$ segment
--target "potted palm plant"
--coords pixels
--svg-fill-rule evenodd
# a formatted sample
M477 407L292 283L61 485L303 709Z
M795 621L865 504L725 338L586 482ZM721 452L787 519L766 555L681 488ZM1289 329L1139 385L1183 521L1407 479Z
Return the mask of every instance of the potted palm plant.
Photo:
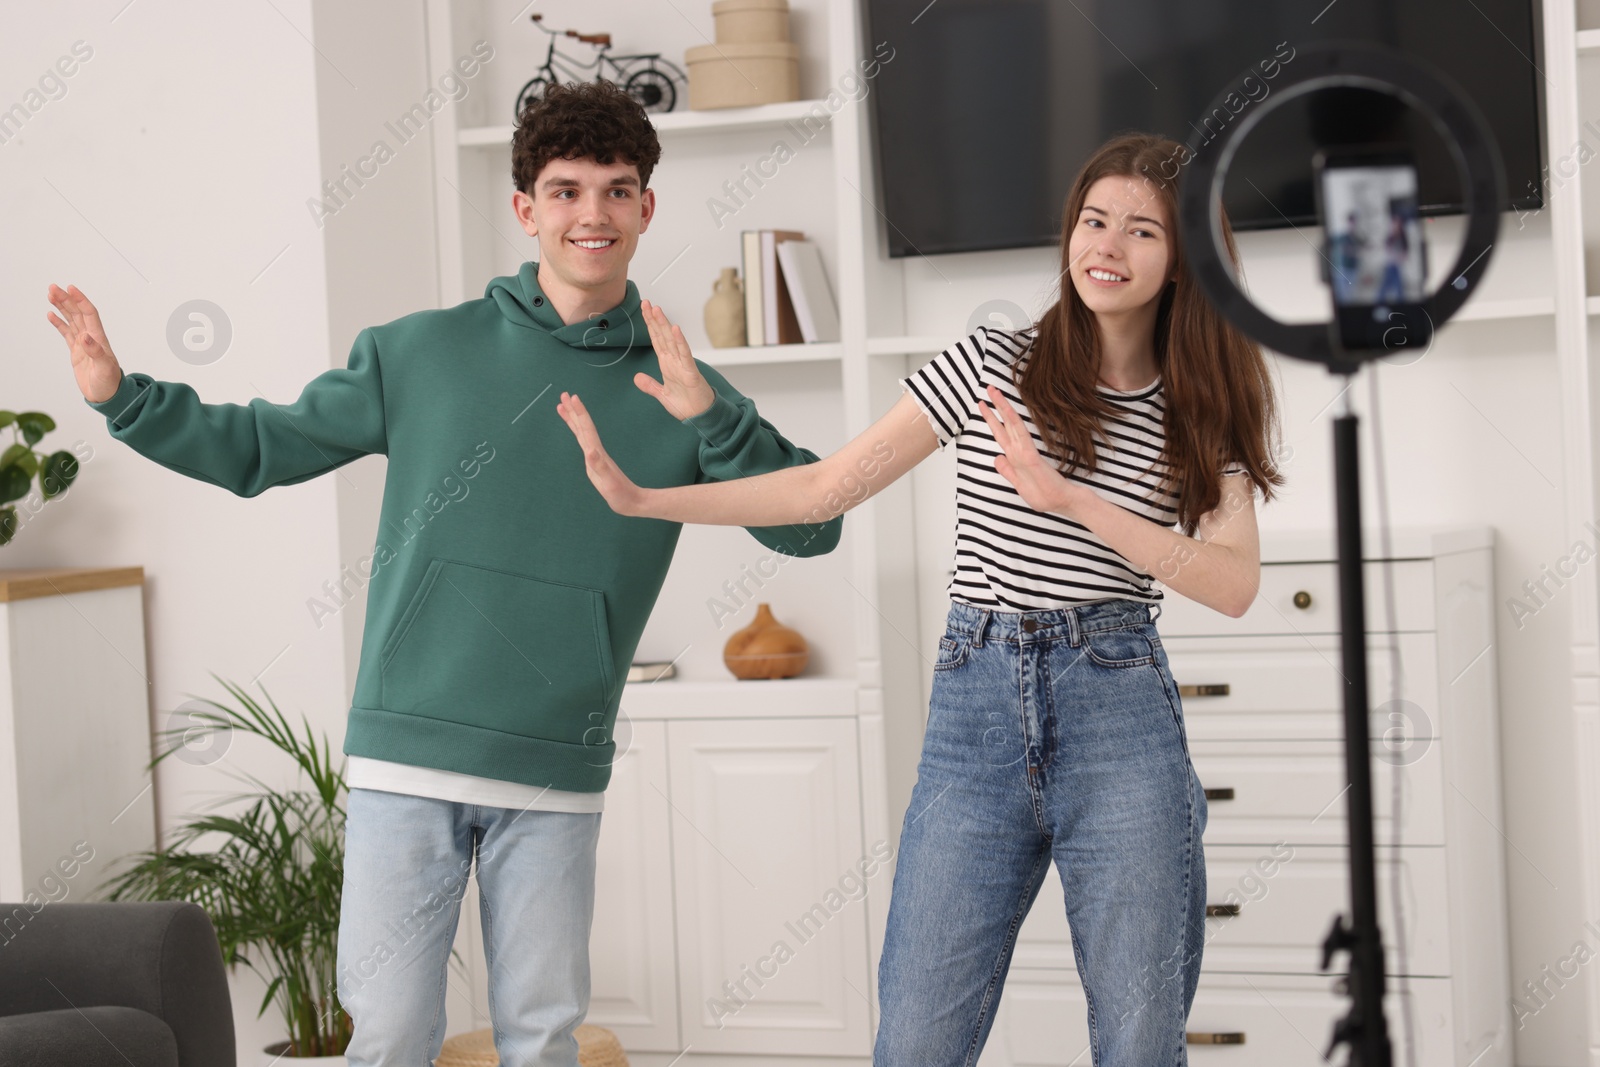
M269 983L258 1016L275 1000L289 1038L264 1050L263 1064L290 1058L297 1064L344 1064L352 1023L337 999L335 966L343 871L346 782L342 755L337 769L326 737L319 743L302 715L304 734L298 736L262 686L269 708L263 708L237 685L217 679L239 703L237 709L205 699L212 710L192 710L189 724L160 732L172 743L150 761L149 767L193 745L199 737L215 745L237 733L262 737L295 761L308 788L280 792L241 772L257 789L222 799L217 812L196 817L177 828L168 846L122 858L126 867L101 886L112 900L184 900L200 905L211 916L227 966L244 963ZM210 852L200 847L202 837L221 842Z

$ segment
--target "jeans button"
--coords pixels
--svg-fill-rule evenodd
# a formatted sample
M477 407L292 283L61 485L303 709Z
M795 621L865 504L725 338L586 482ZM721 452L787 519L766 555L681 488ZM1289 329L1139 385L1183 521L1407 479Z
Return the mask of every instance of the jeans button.
M1033 619L1024 619L1021 625L1022 630L1027 633L1034 633L1039 627L1039 623Z

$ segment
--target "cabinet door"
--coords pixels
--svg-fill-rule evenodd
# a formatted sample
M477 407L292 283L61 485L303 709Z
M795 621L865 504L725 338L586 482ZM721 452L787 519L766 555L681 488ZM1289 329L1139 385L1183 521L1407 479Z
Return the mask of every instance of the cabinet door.
M1261 566L1258 596L1244 615L1234 619L1180 595L1165 594L1158 624L1159 632L1164 636L1285 635L1336 634L1341 631L1338 610L1338 564L1331 561L1308 563L1266 563ZM1368 560L1363 569L1368 634L1390 629L1385 613L1385 582L1392 577L1396 604L1394 628L1402 632L1430 632L1436 628L1432 560L1414 559L1379 562Z
M634 722L630 741L612 770L597 852L595 912L591 936L591 998L587 1021L613 1030L626 1049L677 1053L681 1048L678 1030L665 723L660 722Z
M1334 992L1332 976L1203 974L1186 1025L1188 1063L1195 1067L1327 1067L1321 1053L1330 1038L1334 1021L1348 1012L1351 1000ZM1091 1061L1087 1005L1080 982L1059 973L1017 970L1008 977L993 1028L978 1062L979 1067L1086 1067ZM1416 1067L1448 1067L1450 1063L1469 1064L1485 1050L1481 1041L1453 1048L1449 979L1413 977L1408 981ZM1397 980L1388 980L1384 1004L1397 1064L1405 1061L1406 1024Z
M1191 758L1200 781L1208 792L1208 819L1204 835L1207 845L1252 845L1281 841L1294 845L1345 845L1348 839L1343 741L1190 741ZM1448 739L1424 739L1415 744L1386 751L1373 746L1372 793L1377 840L1387 844L1444 845L1444 748ZM1398 825L1393 794L1397 784L1401 793Z
M1190 741L1341 740L1345 737L1343 703L1345 690L1340 639L1337 635L1239 637L1162 637L1174 678L1180 688L1181 709ZM1403 762L1426 747L1420 739L1443 737L1445 714L1439 697L1434 635L1426 633L1372 634L1367 638L1369 731L1377 753L1392 762ZM1392 655L1398 650L1403 666L1399 704L1394 704Z
M1205 850L1209 909L1201 966L1207 971L1305 973L1316 970L1321 943L1337 913L1348 912L1348 850L1341 846L1207 846ZM1450 976L1451 969L1445 864L1445 849L1409 846L1401 849L1381 848L1378 853L1380 921L1391 975L1401 973L1397 941L1403 926L1407 943L1405 973L1417 976ZM1077 971L1060 879L1053 865L1019 933L1012 967ZM1403 923L1396 921L1392 889L1397 876L1404 904Z
M684 1045L705 1052L867 1055L870 1051L866 926L862 899L868 879L888 877L881 864L869 865L863 859L855 723L847 720L674 721L668 724L682 1029Z

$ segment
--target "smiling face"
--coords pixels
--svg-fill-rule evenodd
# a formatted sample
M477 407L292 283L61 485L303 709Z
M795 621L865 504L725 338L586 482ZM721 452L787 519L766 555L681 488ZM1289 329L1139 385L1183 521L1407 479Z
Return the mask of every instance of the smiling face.
M652 217L655 204L654 190L641 190L638 167L624 163L600 164L591 159L554 159L538 172L531 196L519 190L514 193L514 209L526 233L539 239L541 278L548 267L557 281L570 289L591 292L618 290L625 287L628 265Z
M1070 238L1069 254L1072 283L1084 304L1096 314L1120 314L1140 310L1158 299L1174 268L1172 220L1162 198L1146 179L1109 175L1096 180L1088 190Z

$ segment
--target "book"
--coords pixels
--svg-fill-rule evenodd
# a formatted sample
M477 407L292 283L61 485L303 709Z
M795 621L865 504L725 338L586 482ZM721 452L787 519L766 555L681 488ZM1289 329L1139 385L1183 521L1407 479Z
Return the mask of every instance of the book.
M803 338L777 256L777 248L784 243L804 240L804 232L781 230L761 230L762 303L764 344L802 343Z
M836 303L828 283L819 248L815 243L807 240L781 242L776 248L783 277L799 326L803 341L807 343L840 341L840 325Z
M756 346L764 343L764 316L762 300L761 232L748 230L741 233L743 272L743 290L745 302L746 332L746 345Z
M669 679L675 676L675 668L672 662L634 662L629 668L626 678L626 682L651 682L662 679Z

